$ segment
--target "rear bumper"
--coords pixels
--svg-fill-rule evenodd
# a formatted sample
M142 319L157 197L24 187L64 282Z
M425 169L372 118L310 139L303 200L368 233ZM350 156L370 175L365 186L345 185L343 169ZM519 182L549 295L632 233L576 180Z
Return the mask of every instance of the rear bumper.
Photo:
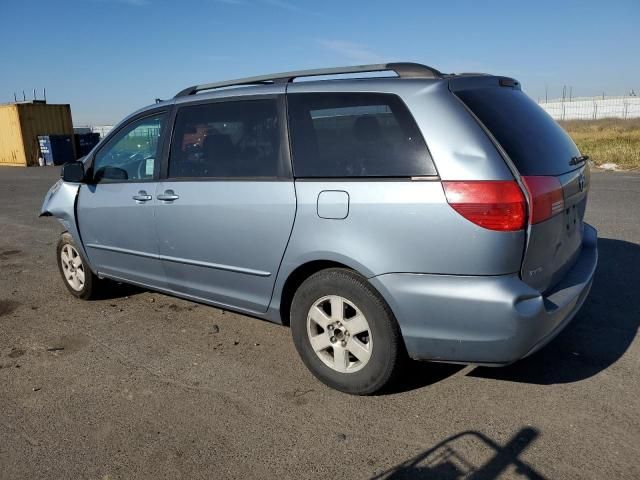
M580 309L590 290L597 263L597 231L586 223L581 253L572 268L552 291L543 295L520 280L517 274L501 276L458 276L394 273L374 277L369 280L386 299L398 320L409 355L415 359L481 364L508 364L531 354L551 341L571 320Z

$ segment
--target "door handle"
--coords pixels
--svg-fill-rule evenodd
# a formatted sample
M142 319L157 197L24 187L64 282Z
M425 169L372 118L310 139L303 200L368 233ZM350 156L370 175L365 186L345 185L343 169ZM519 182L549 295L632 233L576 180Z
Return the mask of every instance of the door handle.
M157 196L158 201L159 200L166 201L173 201L178 199L180 195L176 195L173 190L167 190L162 194Z
M132 198L138 202L144 202L148 201L152 199L152 195L147 194L147 192L143 190L142 190L138 192L138 194L133 196Z

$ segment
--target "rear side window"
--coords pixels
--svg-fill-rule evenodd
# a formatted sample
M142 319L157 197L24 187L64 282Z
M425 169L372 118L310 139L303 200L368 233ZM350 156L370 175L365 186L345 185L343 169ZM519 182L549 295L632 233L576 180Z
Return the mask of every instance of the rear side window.
M436 171L423 138L414 120L405 105L397 96L389 94L355 93L306 93L288 95L288 108L295 177L405 177L435 175Z
M276 99L208 103L200 105L181 107L177 114L169 158L169 178L210 177L240 178L251 177L278 177L280 172L280 132L278 124L277 103Z
M581 154L569 136L549 115L521 90L504 87L489 87L457 91L455 93L479 119L491 133L509 156L521 175L559 175L574 168L568 163L573 157Z

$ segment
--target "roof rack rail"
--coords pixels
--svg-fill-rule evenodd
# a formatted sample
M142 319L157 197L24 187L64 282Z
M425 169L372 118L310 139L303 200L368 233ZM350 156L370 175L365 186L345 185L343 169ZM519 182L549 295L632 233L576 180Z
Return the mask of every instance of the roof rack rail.
M395 72L400 78L442 78L443 74L434 68L417 63L403 62L401 63L392 63L363 65L295 71L243 78L212 83L192 86L185 89L176 94L174 98L192 95L202 91L232 86L284 83L292 82L295 78L302 77L321 76L345 74L391 71Z
M494 76L493 74L482 72L461 72L459 73L452 73L447 76L453 77L468 76Z

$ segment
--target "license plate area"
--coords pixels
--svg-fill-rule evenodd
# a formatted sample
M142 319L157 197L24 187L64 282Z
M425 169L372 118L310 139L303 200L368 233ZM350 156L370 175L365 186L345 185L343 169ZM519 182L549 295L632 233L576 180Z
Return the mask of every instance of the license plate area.
M568 237L573 237L576 231L581 231L581 222L576 203L570 207L566 207L564 212L565 226L566 233Z

